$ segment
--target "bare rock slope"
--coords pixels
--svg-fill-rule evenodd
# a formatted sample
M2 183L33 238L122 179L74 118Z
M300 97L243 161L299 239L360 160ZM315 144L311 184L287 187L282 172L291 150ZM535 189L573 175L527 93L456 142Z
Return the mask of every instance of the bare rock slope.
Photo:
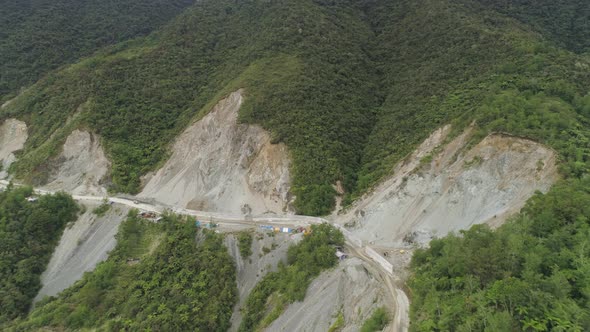
M110 163L107 158L100 143L98 136L89 132L75 129L67 138L64 144L62 152L54 160L50 161L48 183L42 188L53 191L63 190L75 195L106 195L106 190L102 184L109 171Z
M225 243L231 256L233 257L236 263L237 275L237 283L239 298L238 304L236 305L231 319L232 325L229 331L237 331L241 322L242 318L240 310L245 303L248 296L257 283L269 272L276 271L279 262L286 263L287 257L287 251L290 245L296 244L301 238L302 233L297 236L293 236L283 233L271 234L255 233L252 244L252 255L244 260L239 251L238 240L234 234L228 234L225 238Z
M91 212L97 206L98 202L87 202L88 208L71 227L65 229L58 245L53 253L49 263L41 278L42 287L35 300L39 300L46 296L53 296L72 285L83 276L84 272L93 271L97 264L107 259L109 253L116 245L115 236L121 223L125 218L129 209L124 206L112 207L104 216L99 217Z
M11 164L16 160L14 152L22 149L28 137L27 126L25 123L16 119L7 119L0 127L0 162L2 166L0 173L0 178L4 179L8 176L7 171Z
M284 313L268 327L265 331L327 331L336 321L339 314L343 317L343 328L338 331L359 331L364 321L369 317L373 310L386 304L382 282L375 279L364 266L363 262L357 258L351 258L340 263L338 267L323 273L310 284L304 301L290 304Z
M292 303L265 331L327 331L336 321L340 313L343 317L343 331L358 331L363 322L370 316L374 309L388 304L388 299L381 281L374 277L375 271L357 258L341 261L338 266L323 273L311 283L307 291L304 301ZM234 310L231 321L232 325L229 331L237 331L242 319L241 309L250 293L256 285L268 272L276 271L279 261L286 262L288 248L302 239L302 234L294 235L280 233L274 234L254 233L251 256L245 259L240 255L238 241L235 235L228 234L225 239L225 243L231 255L236 261L239 301Z
M289 158L287 148L282 144L271 144L269 134L260 127L255 125L237 124L238 111L243 101L242 90L238 90L219 102L210 113L187 128L178 138L172 148L172 156L158 172L150 178L139 196L153 199L167 204L199 210L246 214L281 213L288 213L289 198Z
M447 144L443 144L451 128L447 126L436 131L404 162L397 166L394 176L378 187L358 203L344 215L339 217L339 221L352 227L357 236L369 244L388 247L401 247L416 243L424 246L433 236L443 236L450 232L468 228L473 225L487 222L494 226L502 223L506 217L519 211L536 190L546 192L557 179L556 152L531 140L500 134L492 134L470 149L465 146L471 132L471 127Z

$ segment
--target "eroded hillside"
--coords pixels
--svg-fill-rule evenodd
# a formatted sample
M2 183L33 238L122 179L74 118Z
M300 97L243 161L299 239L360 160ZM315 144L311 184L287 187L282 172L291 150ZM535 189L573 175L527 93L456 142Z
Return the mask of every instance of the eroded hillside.
M237 124L238 112L244 99L242 90L237 90L217 103L211 112L201 119L188 127L177 139L171 149L172 155L165 165L152 176L147 176L147 184L139 196L153 199L173 206L205 211L228 212L236 214L262 214L267 213L282 214L290 211L289 204L291 200L289 171L290 163L288 151L284 144L271 144L269 134L257 125Z
M301 236L293 238L288 234L280 233L276 234L272 233L259 233L246 231L252 238L251 255L247 257L242 257L239 247L237 234L226 234L224 242L236 264L236 272L238 292L238 302L234 308L231 320L231 326L230 331L237 331L242 320L242 308L246 302L248 296L257 283L269 272L276 271L279 263L285 264L287 260L287 253L289 246L296 244L301 240Z
M67 329L96 328L175 330L222 330L231 328L281 330L328 330L343 316L344 329L357 331L370 311L384 303L395 318L392 329L407 324L408 301L388 301L381 296L399 294L413 253L424 266L441 264L432 275L414 284L429 317L422 316L424 330L452 330L459 305L466 305L464 314L476 312L471 296L487 281L492 291L478 294L482 317L470 317L468 322L508 321L505 314L514 315L513 328L521 323L552 329L571 327L589 302L584 290L588 266L588 213L585 202L590 162L590 60L585 39L590 2L575 0L540 6L519 0L510 5L498 0L254 1L213 0L156 2L169 10L143 12L160 14L162 21L152 22L143 15L126 38L115 38L118 30L89 25L79 34L87 50L71 50L38 56L22 43L0 37L0 51L11 45L8 82L0 72L0 102L0 122L1 175L56 191L104 196L118 192L129 193L128 206L164 211L202 210L200 217L254 222L249 216L264 214L328 215L338 201L333 220L352 232L347 240L356 244L350 259L334 268L334 246L344 246L344 240L318 250L311 245L282 267L291 238L260 238L252 248L256 257L242 258L233 235L224 239L236 264L240 303L236 305L233 264L219 234L208 230L195 231L193 218L165 216L162 224L131 217L113 255L78 290L72 289L25 319L23 327ZM107 257L119 222L110 224L87 211L65 234L44 276L43 294L56 294ZM512 223L501 239L485 227L472 227L471 237L483 233L488 243L473 242L449 256L470 262L450 271L438 251L446 240L435 241L429 258L415 247L427 247L433 238L481 224L498 226L518 212L537 191L548 195L535 195L520 224ZM530 297L515 280L524 276L527 283L555 289L561 307L538 307ZM452 290L467 287L446 307L438 306L451 297L443 293L434 301L429 295L435 281ZM103 49L97 47L148 33L159 25L155 33ZM462 234L447 241L452 246L470 237ZM115 39L94 44L105 31ZM509 308L490 318L489 314L509 302ZM533 304L525 308L514 304L524 298ZM578 205L575 212L568 203L573 196ZM217 306L203 304L217 296ZM250 304L244 306L248 294L255 294ZM57 38L67 42L70 30ZM543 211L540 201L556 211ZM8 23L20 20L18 15L8 17ZM516 262L514 252L524 253Z
M466 229L475 224L486 223L498 225L509 216L515 214L536 191L546 192L558 178L555 151L531 140L500 134L492 134L473 146L467 145L473 128L469 128L449 142L450 125L436 131L408 158L397 166L392 177L376 188L339 219L353 229L355 234L368 243L380 246L401 247L415 244L426 245L431 238L443 236L450 232Z
M71 131L82 127L99 136L111 165L109 190L135 194L142 190L141 178L166 162L171 146L194 119L205 116L219 97L243 87L248 95L239 117L241 123L259 125L267 131L274 142L283 143L289 148L291 191L296 197L292 205L299 214L328 215L335 205L334 183L342 184L343 205L348 205L389 175L391 169L442 124L452 123L461 129L476 119L483 135L498 131L528 137L553 147L569 165L562 169L577 176L587 171L585 152L579 153L570 147L582 147L587 139L589 60L584 54L570 53L545 35L548 29L535 29L508 8L496 9L473 0L336 2L287 0L283 3L221 0L197 2L150 36L101 50L75 64L56 70L26 89L0 111L0 119L16 117L28 125L29 138L14 170L16 178L32 180L48 160L59 155L61 146ZM557 11L542 26L562 27L568 24ZM587 9L587 4L578 1L575 6L557 6L567 18L574 8ZM282 206L266 207L259 204L252 209L282 211ZM69 118L76 118L66 130L62 128ZM207 205L198 198L194 205Z
M110 164L104 152L98 136L86 131L75 129L67 138L62 148L62 152L48 163L47 170L48 175L47 184L43 185L44 189L56 191L63 190L75 195L106 195L105 183L107 175L110 169Z
M313 281L309 287L304 301L291 304L280 317L269 326L265 331L329 331L332 326L340 326L340 331L352 332L359 331L363 323L375 309L385 305L391 306L382 280L375 278L376 271L369 271L363 262L357 258L351 258L342 262L335 268L322 274ZM342 323L337 323L340 318Z
M42 300L44 296L55 296L81 279L84 273L93 271L97 264L107 259L110 251L116 247L116 236L120 224L126 217L128 210L125 206L114 207L101 216L96 215L93 211L99 204L88 202L84 202L87 209L78 219L66 228L61 236L60 240L52 255L48 265L41 277L42 286L34 301Z

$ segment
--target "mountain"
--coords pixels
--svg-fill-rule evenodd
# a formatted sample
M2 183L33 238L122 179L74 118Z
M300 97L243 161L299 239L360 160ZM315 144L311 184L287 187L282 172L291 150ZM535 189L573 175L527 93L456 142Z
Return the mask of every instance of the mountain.
M73 63L103 47L148 34L168 21L193 2L183 0L175 1L101 1L64 1L29 0L25 1L3 0L0 4L0 14L3 18L0 22L0 90L1 102L14 95L24 88L35 82L49 72L60 66Z
M327 214L334 206L332 185L341 180L349 202L388 174L388 170L439 125L458 120L461 127L476 119L483 131L503 130L545 141L552 140L546 131L559 130L558 124L548 123L550 115L534 116L539 128L518 128L513 118L499 124L487 106L510 94L560 103L560 121L567 125L581 121L577 102L587 94L588 73L584 56L561 50L526 25L473 2L325 2L204 2L192 6L170 23L152 35L105 49L73 66L52 73L34 85L1 112L3 117L18 115L30 125L30 136L18 165L18 176L34 174L48 157L55 154L61 142L47 140L53 134L54 140L64 140L66 119L87 125L103 137L107 153L112 161L112 191L137 192L141 186L139 178L165 160L169 143L191 119L202 117L215 101L235 87L244 87L249 95L240 115L240 121L260 124L272 133L273 141L287 143L293 158L293 189L297 211L306 214Z
M273 1L245 0L77 2L69 0L47 3L40 1L2 5L1 54L0 116L10 151L2 151L6 171L15 179L32 185L81 193L125 193L177 207L220 213L329 215L369 245L426 245L431 238L496 218L495 227L526 206L513 223L546 222L542 216L566 224L573 233L585 228L587 212L577 204L566 214L567 192L586 201L584 189L590 168L590 4L580 0L541 1L459 0L287 0ZM535 227L506 225L497 232L475 229L459 240L451 236L428 251L419 251L412 265L417 296L412 315L417 330L469 328L471 320L444 314L466 325L447 325L430 311L427 288L436 287L442 302L446 293L441 280L470 276L480 278L478 291L492 289L495 281L515 278L530 284L523 270L553 278L550 266L539 270L501 266L506 273L485 280L480 263L494 254L468 256L458 272L443 275L434 262L447 258L440 247L477 251L479 244L462 242L481 235L502 242L514 228L533 237L553 238L554 227L541 234L535 233ZM477 313L499 324L507 314L513 329L536 325L550 329L558 318L586 328L586 317L575 323L571 315L559 315L554 307L528 317L517 310L534 307L529 303L505 310L477 301L493 313ZM573 313L587 309L584 280L561 295L543 288L544 295L574 301L568 310ZM583 267L558 265L558 269L576 270L559 281L576 284ZM430 226L427 240L406 241ZM535 202L558 200L550 211ZM453 295L464 297L478 292L473 288ZM588 252L579 244L579 254L587 258ZM484 193L482 181L495 191ZM550 314L557 318L550 322L540 318ZM518 246L513 255L529 253ZM543 192L526 203L536 189ZM16 136L15 125L27 132ZM465 207L447 210L450 203Z
M478 2L482 4L487 8L498 11L523 23L542 34L544 38L548 39L559 46L573 52L580 53L587 52L590 48L590 10L585 3L578 1L565 0L557 1L548 1L544 0L532 2L527 0L509 1L491 1L483 0Z

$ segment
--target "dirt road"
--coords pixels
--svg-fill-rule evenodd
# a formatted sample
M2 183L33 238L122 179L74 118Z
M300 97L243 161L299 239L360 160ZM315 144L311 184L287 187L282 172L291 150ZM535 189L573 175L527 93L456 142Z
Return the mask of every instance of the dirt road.
M393 318L387 330L393 332L404 332L408 331L409 325L409 300L407 296L401 288L395 286L391 275L383 270L380 264L377 263L365 254L364 250L354 245L348 241L348 249L356 256L371 266L373 274L379 278L387 289L390 300L390 304L393 309L392 313Z

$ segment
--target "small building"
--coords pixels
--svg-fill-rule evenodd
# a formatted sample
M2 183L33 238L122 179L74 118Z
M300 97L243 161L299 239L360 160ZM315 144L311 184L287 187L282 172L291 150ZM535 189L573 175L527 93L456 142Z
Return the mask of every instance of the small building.
M39 199L36 197L28 197L25 199L29 202L35 202Z

